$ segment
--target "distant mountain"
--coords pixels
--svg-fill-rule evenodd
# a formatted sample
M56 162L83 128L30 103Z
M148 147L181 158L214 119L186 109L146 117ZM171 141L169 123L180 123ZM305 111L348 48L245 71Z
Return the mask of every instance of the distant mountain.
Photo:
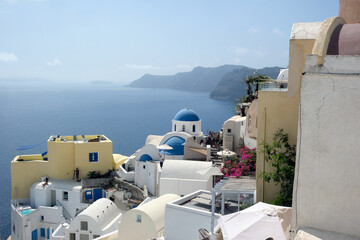
M242 98L246 93L246 85L244 81L247 75L251 75L256 71L260 74L264 74L268 75L272 78L276 78L279 73L281 68L277 67L269 67L261 69L255 69L240 65L224 65L217 67L197 67L189 72L183 72L172 75L167 75L163 76L159 75L153 75L147 74L140 78L130 83L127 87L142 88L162 88L187 91L198 91L211 92L209 97L216 99L220 99L224 100Z
M232 71L235 69L241 70L245 66L233 65L224 65L219 67L195 67L191 72L186 72L178 73L174 75L168 75L164 76L154 75L147 74L140 78L132 82L128 85L129 87L140 88L165 88L178 90L191 91L201 91L210 92L214 89L221 79L225 74Z
M241 98L246 95L247 88L246 84L244 80L247 75L252 75L255 71L259 74L266 74L271 78L276 79L279 73L282 68L276 67L268 67L260 69L257 69L245 67L241 69L235 69L231 72L229 72L223 76L221 80L210 94L211 98L222 100L234 100L238 98Z

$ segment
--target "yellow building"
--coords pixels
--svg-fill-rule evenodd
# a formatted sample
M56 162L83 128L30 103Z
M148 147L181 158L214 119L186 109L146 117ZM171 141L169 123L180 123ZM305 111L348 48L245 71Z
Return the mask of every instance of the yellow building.
M289 136L290 145L296 144L297 138L299 100L301 81L306 55L311 54L313 49L314 44L321 22L313 23L297 23L293 25L291 34L289 52L289 62L288 89L272 89L259 91L258 100L258 113L257 136L257 161L256 172L258 173L271 171L271 166L265 162L261 144L263 142L271 143L274 133L279 129L283 129ZM272 202L279 189L273 182L267 183L257 175L257 201Z
M39 154L37 155L20 155L15 157L11 163L11 177L12 199L28 199L30 196L30 188L33 183L40 180L40 178L46 176L52 179L70 179L75 178L75 170L79 169L79 179L88 178L89 172L96 171L100 172L100 174L104 174L109 170L113 169L114 162L112 141L103 135L76 135L72 136L51 136L47 142L47 155L43 156Z
M306 57L307 55L312 54L317 55L317 62L319 66L323 65L327 49L332 33L337 26L345 23L358 23L360 18L360 0L339 0L339 16L342 18L331 18L327 19L323 22L301 23L295 23L292 28L290 39L289 56L288 90L281 89L268 91L259 91L258 106L258 127L257 135L258 145L256 173L272 171L271 166L265 162L261 144L262 142L271 143L274 133L279 129L283 129L289 136L289 141L292 145L296 144L297 139L299 116L299 110L300 92ZM273 182L267 183L257 175L257 201L272 202L279 189Z

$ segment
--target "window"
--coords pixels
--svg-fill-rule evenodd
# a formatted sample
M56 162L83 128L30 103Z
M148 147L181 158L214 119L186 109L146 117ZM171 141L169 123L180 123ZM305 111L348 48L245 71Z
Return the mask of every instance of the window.
M44 217L45 216L41 215L41 221L44 221Z
M147 168L145 167L147 166L143 165L143 169Z
M227 129L227 133L231 133L231 129Z
M196 130L196 126L194 124L193 126L193 132L197 131Z
M88 229L88 222L84 221L80 221L80 230L82 230L87 231Z
M40 228L40 235L41 237L45 237L45 228Z
M141 223L141 215L137 215L136 222L137 222Z
M101 236L99 235L93 235L93 239L99 238Z
M63 199L64 201L68 201L68 193L69 192L65 191L63 193Z
M174 131L176 131L176 123L174 126Z
M13 233L15 233L16 227L15 229L15 224L13 224Z
M80 240L89 240L89 235L87 234L80 234Z
M70 240L76 240L76 237L75 233L70 233L70 238L69 236Z
M182 125L182 131L185 131L185 125Z
M89 154L89 162L98 162L98 154L99 156L98 152L92 152L90 153Z

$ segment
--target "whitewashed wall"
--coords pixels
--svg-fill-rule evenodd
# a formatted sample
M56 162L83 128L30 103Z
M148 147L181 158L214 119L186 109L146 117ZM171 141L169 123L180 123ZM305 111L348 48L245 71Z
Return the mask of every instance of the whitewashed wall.
M184 132L183 130L183 126L185 126L185 132L186 132L192 135L199 136L197 135L202 135L201 128L201 120L197 121L191 121L187 122L183 121L172 120L172 132ZM195 132L193 132L193 127L195 124ZM175 124L176 126L176 131L175 128Z
M70 215L73 219L74 218L78 208L78 210L82 209L81 202L81 194L80 190L74 191L63 189L56 188L56 198L66 210ZM66 191L68 192L68 201L63 200L63 192ZM57 205L59 204L57 203L56 203Z
M165 239L177 240L192 239L199 239L199 234L198 230L202 228L207 229L210 233L211 225L211 212L207 212L203 210L196 209L184 207L181 206L181 204L195 197L199 194L203 193L205 191L197 191L197 192L190 194L172 202L168 203L165 210L165 231L164 233ZM218 213L215 216L215 225L217 225Z
M359 142L360 128L360 56L326 56L324 66L317 66L315 56L308 56L306 60L305 73L302 80L297 148L297 157L293 204L293 226L297 229L301 227L309 227L352 235L360 237L359 219L360 207L359 201L360 197L360 181L359 166L360 146Z
M135 174L135 185L143 189L146 184L148 192L152 194L152 195L156 195L157 184L158 178L158 170L160 166L158 162L154 162L148 161L144 162L140 161L136 161Z
M204 180L188 179L166 178L160 178L160 195L163 195L169 193L173 193L181 196L186 195L199 190L211 190L212 178L209 178L209 180Z

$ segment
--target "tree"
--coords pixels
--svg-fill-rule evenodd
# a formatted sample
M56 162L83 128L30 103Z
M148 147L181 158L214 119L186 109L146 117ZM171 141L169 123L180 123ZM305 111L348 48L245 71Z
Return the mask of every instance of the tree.
M247 96L243 99L246 100L248 102L250 102L256 98L257 98L257 94L259 89L259 86L263 83L269 81L271 78L268 76L264 74L259 74L256 72L254 72L254 74L245 78L245 81L247 85Z
M280 190L273 203L277 205L287 206L291 207L292 203L292 199L294 176L295 169L296 149L296 145L290 145L289 143L288 134L284 133L283 129L279 129L274 135L272 144L262 143L264 156L266 162L270 163L274 170L270 172L262 172L260 176L263 177L266 182L274 181L276 185L280 184Z

